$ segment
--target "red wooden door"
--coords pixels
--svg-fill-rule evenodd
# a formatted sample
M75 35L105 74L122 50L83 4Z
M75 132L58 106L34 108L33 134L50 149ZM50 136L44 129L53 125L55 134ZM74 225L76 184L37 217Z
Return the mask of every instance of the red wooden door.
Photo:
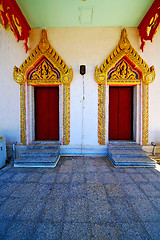
M59 87L35 87L35 139L38 140L59 140Z
M133 109L133 99L132 94L133 96L133 91L132 87L110 87L109 90L109 139L112 140L132 140L132 135L133 129L132 131L133 119L132 115Z

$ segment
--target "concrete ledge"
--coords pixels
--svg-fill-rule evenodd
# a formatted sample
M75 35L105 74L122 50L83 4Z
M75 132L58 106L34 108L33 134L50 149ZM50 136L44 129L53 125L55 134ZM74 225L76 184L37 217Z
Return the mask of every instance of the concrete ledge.
M95 145L95 146L86 145L80 146L82 145L66 145L68 146L61 145L60 148L60 154L63 155L67 156L67 155L69 156L74 155L72 156L79 155L107 155L108 153L108 147L106 146Z

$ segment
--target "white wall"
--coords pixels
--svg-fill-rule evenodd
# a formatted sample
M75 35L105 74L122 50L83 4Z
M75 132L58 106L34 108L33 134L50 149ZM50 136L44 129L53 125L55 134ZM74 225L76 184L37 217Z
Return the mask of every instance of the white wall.
M52 46L66 63L69 67L72 66L73 70L73 80L71 84L71 145L81 145L83 141L83 145L98 145L97 131L98 115L98 87L94 77L94 71L97 64L99 67L116 46L120 40L121 28L100 28L47 28L48 38ZM22 42L16 44L16 40L12 33L4 30L0 28L0 70L1 74L0 83L0 135L6 135L7 142L10 143L16 140L20 143L20 104L19 85L14 82L12 75L14 66L15 64L18 68L28 55L25 52ZM154 141L160 143L160 84L159 80L160 70L159 66L160 60L160 56L159 52L160 48L160 31L158 31L152 43L146 43L143 54L139 48L140 44L140 39L136 28L127 28L128 36L131 44L147 63L149 66L154 65L156 72L156 77L155 82L150 85L149 102L150 107L149 124L149 142ZM30 36L29 53L36 47L40 39L41 33L41 29L32 29ZM87 72L84 76L84 91L85 95L84 106L84 112L82 113L83 77L80 75L79 70L81 64L85 64ZM84 137L82 142L82 133L84 133ZM82 116L83 114L83 123L82 122Z
M151 141L153 141L158 144L160 144L160 31L159 29L153 40L153 43L148 42L144 50L144 54L142 55L146 61L149 65L149 66L154 65L155 69L156 75L155 81L151 84L150 83L149 94L149 142L147 143L151 144Z
M19 68L20 65L27 55L26 55L23 47L23 43L17 43L13 33L9 31L5 31L0 27L0 136L5 135L6 137L7 143L11 143L15 141L20 142L20 92L19 90L20 86L14 82L13 77L13 68L16 64Z

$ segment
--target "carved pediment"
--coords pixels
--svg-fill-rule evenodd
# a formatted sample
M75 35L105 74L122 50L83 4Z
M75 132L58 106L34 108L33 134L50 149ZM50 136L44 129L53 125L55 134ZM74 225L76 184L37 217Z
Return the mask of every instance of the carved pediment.
M126 29L123 29L121 34L121 38L118 45L117 46L114 50L102 64L99 69L97 65L95 71L95 79L98 84L102 84L107 81L107 83L109 83L119 78L119 84L127 83L130 84L139 84L141 80L142 81L148 84L154 81L155 75L154 67L149 67L147 64L141 57L134 49L131 45L128 39ZM137 72L141 73L141 76L137 78ZM122 59L127 59L127 62L126 60L122 61ZM133 69L133 65L134 67L136 69ZM120 81L121 78L122 81Z
M73 73L72 68L69 69L65 62L62 59L51 46L48 40L46 31L43 28L41 38L39 43L29 56L22 64L20 68L14 67L13 75L14 79L17 83L22 84L27 80L27 83L31 85L41 85L45 84L52 85L64 83L62 84L68 84L72 81L73 75Z
M139 74L138 73L130 67L128 63L126 61L122 60L121 61L117 63L115 67L108 72L108 79L114 80L115 79L130 79L134 80L142 77L137 75Z

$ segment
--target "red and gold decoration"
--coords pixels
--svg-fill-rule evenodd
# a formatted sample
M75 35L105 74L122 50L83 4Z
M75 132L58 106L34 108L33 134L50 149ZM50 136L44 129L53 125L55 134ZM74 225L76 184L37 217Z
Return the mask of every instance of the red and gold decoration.
M95 79L98 84L98 141L100 145L106 145L106 138L105 140L106 133L105 124L106 120L105 117L106 101L105 86L106 82L109 86L133 86L141 84L142 90L142 124L141 122L142 128L142 145L146 145L148 141L148 125L149 119L148 108L149 110L148 101L149 83L153 82L155 78L155 71L153 66L149 67L147 64L134 49L131 45L128 39L126 29L122 29L121 38L118 45L114 50L102 64L99 69L96 65L95 74Z
M116 79L122 81L122 79L127 82L128 85L129 81L130 80L131 80L130 83L133 84L133 79L138 85L140 82L140 81L142 73L136 68L134 64L130 62L128 58L125 55L121 60L116 63L114 67L109 70L108 75L108 79L110 79L110 86L112 84L114 85ZM111 81L111 80L113 80L113 84ZM116 83L117 85L117 82Z
M24 40L24 45L26 53L28 51L28 47L27 42L28 42L29 32L31 29L21 10L15 0L0 0L0 23L2 27L6 29L6 28L11 27L9 28L13 31L18 43L20 40Z
M141 38L141 47L140 47L142 51L144 50L145 42L145 41L150 40L152 43L153 38L157 31L160 23L160 2L159 0L155 0L150 8L142 20L138 27L139 31L139 34Z
M14 67L13 73L13 77L16 82L20 85L20 100L21 108L20 106L21 114L21 141L23 145L27 145L27 121L26 123L27 115L27 100L26 98L28 85L35 86L52 86L63 85L63 144L68 145L70 141L70 84L73 77L73 73L72 68L69 69L67 65L51 46L48 40L46 31L42 29L42 34L41 39L38 45L31 53L28 57L22 64L20 68Z

